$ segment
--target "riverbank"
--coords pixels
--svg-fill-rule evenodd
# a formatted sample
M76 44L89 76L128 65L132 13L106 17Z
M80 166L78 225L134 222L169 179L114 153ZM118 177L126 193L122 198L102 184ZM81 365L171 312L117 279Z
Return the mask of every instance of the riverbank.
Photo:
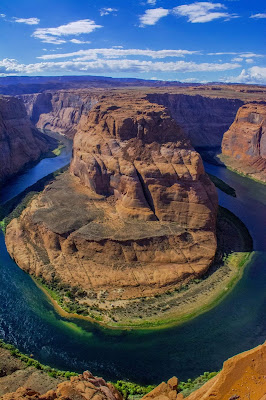
M214 262L207 273L199 279L195 279L184 284L179 288L153 297L139 298L132 300L113 300L113 302L92 300L88 307L87 301L77 301L75 293L71 292L71 287L61 286L59 282L50 283L34 278L36 284L46 295L58 313L65 318L87 320L112 329L160 329L178 325L207 311L219 304L222 300L232 289L242 276L245 266L250 259L252 248L252 239L245 225L233 214L220 206L217 226L218 248Z
M57 384L69 379L74 376L78 376L78 372L63 371L43 364L32 357L22 353L14 346L6 343L0 339L0 370L2 373L0 376L0 396L11 391L15 391L26 382L31 385L31 389L44 393L49 390L55 389ZM110 382L122 395L124 399L139 399L154 389L157 385L141 385L133 382L122 380L118 380L115 382ZM178 389L186 396L196 390L209 380L215 376L219 372L203 372L205 373L194 379L189 379L185 382L179 382Z

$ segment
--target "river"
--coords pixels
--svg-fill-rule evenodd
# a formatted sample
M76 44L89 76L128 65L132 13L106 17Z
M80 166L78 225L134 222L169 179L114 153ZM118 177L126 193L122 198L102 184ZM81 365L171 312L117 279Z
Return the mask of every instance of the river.
M255 253L245 270L243 277L225 299L213 309L180 326L157 331L124 331L107 329L83 320L61 318L54 309L47 298L27 274L22 271L9 256L6 249L3 234L0 235L0 337L6 341L15 345L23 352L31 354L42 363L61 369L79 371L89 369L92 373L111 380L126 379L145 384L158 383L175 375L182 380L195 377L206 371L215 371L220 369L227 358L262 343L266 337L266 320L265 316L266 294L265 288L266 276L265 231L265 186L236 174L224 168L206 164L206 170L222 179L236 189L236 199L219 191L219 203L236 214L247 226L253 238ZM71 156L71 146L67 146L61 156L43 160L37 165L11 182L1 193L1 201L5 202L44 176L68 163Z

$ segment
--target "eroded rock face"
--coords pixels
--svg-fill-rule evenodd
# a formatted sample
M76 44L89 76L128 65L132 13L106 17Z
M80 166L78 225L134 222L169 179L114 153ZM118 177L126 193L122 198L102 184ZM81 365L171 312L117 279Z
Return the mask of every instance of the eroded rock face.
M266 103L253 103L244 105L240 108L234 121L229 130L224 135L222 145L222 159L225 163L238 171L260 180L266 183Z
M239 108L243 105L243 101L237 99L204 97L200 95L172 94L166 93L159 93L157 94L148 94L147 97L149 101L163 105L168 108L172 116L180 127L182 127L186 135L189 139L194 147L220 148L224 132L228 130L234 119Z
M22 214L19 220L15 219L7 226L6 241L8 250L19 266L31 274L44 277L47 281L55 279L73 286L77 286L86 292L81 304L86 304L86 297L103 295L108 299L125 299L153 295L179 286L183 283L206 272L213 259L216 249L215 227L217 204L216 190L206 175L200 157L185 138L182 131L162 106L151 104L145 100L126 96L122 99L115 97L99 102L88 116L82 116L74 142L73 158L70 170L72 175L64 174L50 185Z
M190 400L244 400L248 399L257 400L265 400L266 390L266 342L264 344L253 349L235 356L227 360L224 364L222 371L199 389L194 392L185 399Z
M122 400L121 394L116 390L112 384L105 382L103 378L94 377L90 372L86 371L83 374L75 377L71 377L70 381L66 381L59 384L55 390L50 390L46 393L41 395L40 393L31 389L24 387L18 388L16 392L6 394L0 399L5 400L20 400L24 399L29 400L63 400L68 399L75 400Z
M20 100L15 98L4 96L0 96L0 152L1 156L0 161L0 185L4 183L7 179L21 170L26 164L39 158L41 154L49 150L49 146L51 146L52 141L42 134L33 126L28 117L23 102Z
M40 129L45 129L58 132L72 139L76 133L76 129L82 115L88 115L89 112L97 102L102 93L101 91L92 91L88 90L84 91L80 90L64 90L60 91L45 91L47 92L19 96L23 101L26 107L28 114L33 122Z

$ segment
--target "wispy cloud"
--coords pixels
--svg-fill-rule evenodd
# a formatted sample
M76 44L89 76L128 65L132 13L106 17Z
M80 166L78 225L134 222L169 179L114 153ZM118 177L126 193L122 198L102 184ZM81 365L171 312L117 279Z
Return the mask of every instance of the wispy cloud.
M250 18L257 19L262 19L266 18L266 13L256 13L258 14L251 15Z
M6 16L6 14L1 13L0 16L1 18L5 18Z
M226 8L223 4L219 3L205 2L196 2L186 5L182 5L178 6L173 9L173 13L178 16L187 17L189 22L194 23L204 23L219 19L230 20L228 19L239 17L235 14L231 14L222 10L226 10Z
M75 57L78 57L83 60L88 60L97 59L101 56L107 58L112 58L132 56L141 56L150 57L154 59L159 59L169 57L183 57L187 55L200 54L200 51L182 50L184 49L176 50L170 50L166 49L162 50L153 50L145 49L147 50L139 49L125 49L117 47L113 47L111 48L92 49L75 51L75 52L46 55L41 56L37 57L44 60Z
M77 39L70 39L69 42L76 44L88 44L92 42L89 41L85 41Z
M85 20L80 20L68 23L69 24L62 25L55 28L39 28L35 30L32 36L40 40L45 43L59 44L67 42L61 37L72 36L77 36L83 34L88 34L92 32L96 29L102 27L101 25L97 25L93 20L87 19L83 19Z
M38 18L21 18L13 17L14 21L14 22L27 24L28 25L38 25L40 21L40 19Z
M262 54L258 54L250 52L217 52L213 52L211 53L207 53L207 55L218 55L216 56L225 55L237 55L238 57L245 58L252 58L256 57L260 58L265 56Z
M118 11L118 9L114 8L110 8L111 7L107 8L101 8L100 11L100 16L103 16L108 15L112 13L114 13Z
M5 59L0 62L0 74L20 74L49 73L57 71L57 73L74 72L106 73L123 72L147 73L150 72L179 72L181 73L205 71L221 71L232 70L241 66L239 64L227 63L200 63L180 61L172 62L159 62L135 60L128 59L122 60L98 60L86 62L74 60L58 62L43 62L32 64L21 64L13 59Z
M158 0L147 0L147 4L154 5L152 6L156 5L156 1Z
M161 18L166 16L169 14L169 10L161 7L160 8L150 9L146 10L144 14L140 16L140 25L141 27L145 27L147 25L155 25Z

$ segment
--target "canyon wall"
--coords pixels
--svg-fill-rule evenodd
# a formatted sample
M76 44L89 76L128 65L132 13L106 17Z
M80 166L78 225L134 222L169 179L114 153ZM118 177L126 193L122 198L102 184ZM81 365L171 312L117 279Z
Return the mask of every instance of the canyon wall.
M0 96L0 152L1 156L0 169L0 186L9 178L17 173L30 162L35 161L39 158L41 154L48 151L51 145L55 145L53 140L45 136L35 128L29 119L24 105L22 101L16 98L4 96Z
M240 108L233 123L227 132L225 132L222 143L222 160L225 164L238 171L259 180L266 182L266 103L252 103L244 105Z
M93 106L97 103L98 99L103 94L100 90L95 92L88 90L60 90L56 91L47 92L18 96L22 100L33 123L40 129L45 129L58 132L72 139L76 133L76 129L82 115L87 115Z
M205 173L201 158L191 146L181 129L162 106L150 103L144 99L124 94L101 99L88 115L83 114L74 141L73 157L70 169L71 175L65 173L43 191L22 214L19 219L15 219L7 226L6 241L8 251L22 269L47 281L57 280L73 287L78 287L84 291L83 298L79 300L85 307L90 298L125 299L154 295L179 286L184 282L202 275L208 270L216 252L216 236L215 232L217 203L217 194L214 186Z
M239 108L244 104L242 100L227 98L213 98L199 95L195 95L164 93L147 94L148 100L154 103L160 104L168 108L171 115L175 120L179 126L181 126L194 147L204 147L211 148L220 147L224 132L226 132L232 123Z

